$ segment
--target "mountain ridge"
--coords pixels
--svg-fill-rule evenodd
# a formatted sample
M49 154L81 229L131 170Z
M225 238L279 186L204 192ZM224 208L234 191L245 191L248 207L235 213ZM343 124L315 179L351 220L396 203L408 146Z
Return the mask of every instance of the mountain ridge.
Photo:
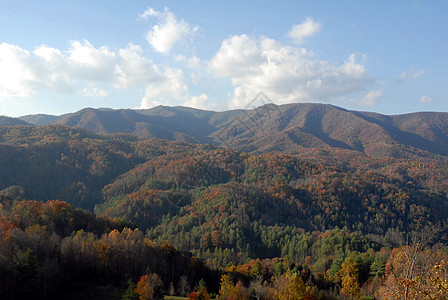
M0 126L31 126L32 124L27 122L24 120L17 118L13 118L4 116L0 116Z
M329 149L340 149L358 152L371 156L410 157L415 155L428 156L436 155L448 156L448 113L440 112L423 112L395 115L384 115L379 113L349 110L329 104L303 103L278 105L269 104L248 110L241 109L218 112L179 106L159 106L146 110L120 109L100 109L86 108L71 114L65 114L44 124L56 124L83 128L99 134L112 133L123 133L135 135L140 138L155 138L196 143L208 143L246 152L281 152L298 155L307 149L316 148ZM42 125L38 118L29 115L18 118L22 120L35 121L36 125ZM52 119L45 115L46 120Z

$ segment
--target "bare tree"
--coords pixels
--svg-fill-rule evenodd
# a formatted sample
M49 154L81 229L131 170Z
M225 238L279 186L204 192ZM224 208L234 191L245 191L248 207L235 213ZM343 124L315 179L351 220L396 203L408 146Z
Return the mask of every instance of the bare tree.
M268 287L263 283L263 279L260 275L255 278L255 279L251 281L248 290L250 299L254 299L258 300L265 299L267 292Z
M187 279L187 276L183 275L182 275L179 280L178 287L178 293L182 296L186 296L190 291L190 286Z
M437 241L443 231L440 226L431 226L433 227L426 226L424 229L418 232L413 232L409 238L408 236L407 246L402 249L404 256L406 260L404 276L405 287L404 288L404 300L410 299L409 296L411 287L408 283L414 278L420 275L424 279L430 269L431 260L436 251L430 251L424 252L426 248ZM418 290L422 284L422 281L417 281L415 288Z
M171 297L175 295L175 290L173 282L170 282L170 284L169 293Z
M387 278L383 295L378 294L379 299L390 299L394 298L407 300L414 299L421 299L427 295L431 295L435 293L442 292L443 298L424 298L427 299L445 299L446 291L440 291L436 284L438 279L445 279L438 273L440 269L444 269L445 264L442 253L439 249L441 245L439 242L444 230L439 226L427 226L420 231L408 235L406 246L401 247L389 262L390 266L389 269L391 273L386 274Z

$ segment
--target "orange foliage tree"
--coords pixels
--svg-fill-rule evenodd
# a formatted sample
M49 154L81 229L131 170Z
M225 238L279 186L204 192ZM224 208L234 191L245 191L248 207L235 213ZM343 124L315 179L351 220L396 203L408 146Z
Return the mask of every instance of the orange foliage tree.
M142 276L137 284L135 291L138 295L140 300L148 300L163 299L163 295L161 292L161 290L163 283L159 276L154 273L153 274L147 275Z

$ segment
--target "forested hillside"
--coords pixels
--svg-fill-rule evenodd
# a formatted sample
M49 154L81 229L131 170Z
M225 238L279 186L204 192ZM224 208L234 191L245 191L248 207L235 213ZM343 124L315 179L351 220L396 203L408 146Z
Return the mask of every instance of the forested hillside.
M98 296L107 290L110 299L119 299L125 292L130 297L142 292L144 286L152 286L154 294L174 292L196 298L209 293L219 294L224 299L282 299L283 295L294 293L313 299L335 299L352 295L390 299L387 295L401 295L402 291L446 294L447 248L437 246L437 242L446 243L443 234L448 215L448 165L443 154L420 155L424 149L415 150L415 155L404 155L400 158L386 155L368 155L364 152L341 148L306 148L295 156L288 153L248 153L209 144L194 144L156 139L141 139L125 134L99 135L83 129L52 125L48 126L0 126L0 236L3 241L0 251L1 296L7 299L27 299L32 294L41 299L56 298L63 294L72 299L88 298L88 290ZM400 120L401 127L420 132L414 121ZM416 266L409 275L410 264Z
M213 273L198 260L187 253L179 253L169 243L155 244L138 229L131 228L123 222L102 217L98 217L86 211L76 209L64 202L56 201L41 202L8 198L15 191L11 188L3 191L0 197L2 204L0 208L1 217L0 224L0 237L2 241L0 249L0 298L8 299L84 299L90 296L112 299L122 293L123 284L128 280L137 280L151 269L161 283L158 289L168 289L162 283L177 282L184 275L185 284L189 286L204 277L213 278Z

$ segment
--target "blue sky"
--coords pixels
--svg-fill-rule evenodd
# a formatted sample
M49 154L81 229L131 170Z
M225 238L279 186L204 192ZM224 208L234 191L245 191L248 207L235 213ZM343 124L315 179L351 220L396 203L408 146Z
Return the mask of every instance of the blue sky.
M0 0L0 115L15 116L40 113L60 115L87 107L148 108L158 105L182 105L211 110L221 110L249 107L253 98L262 91L274 103L310 102L329 103L349 109L395 114L419 111L448 111L448 1L196 1L117 1L50 1Z

